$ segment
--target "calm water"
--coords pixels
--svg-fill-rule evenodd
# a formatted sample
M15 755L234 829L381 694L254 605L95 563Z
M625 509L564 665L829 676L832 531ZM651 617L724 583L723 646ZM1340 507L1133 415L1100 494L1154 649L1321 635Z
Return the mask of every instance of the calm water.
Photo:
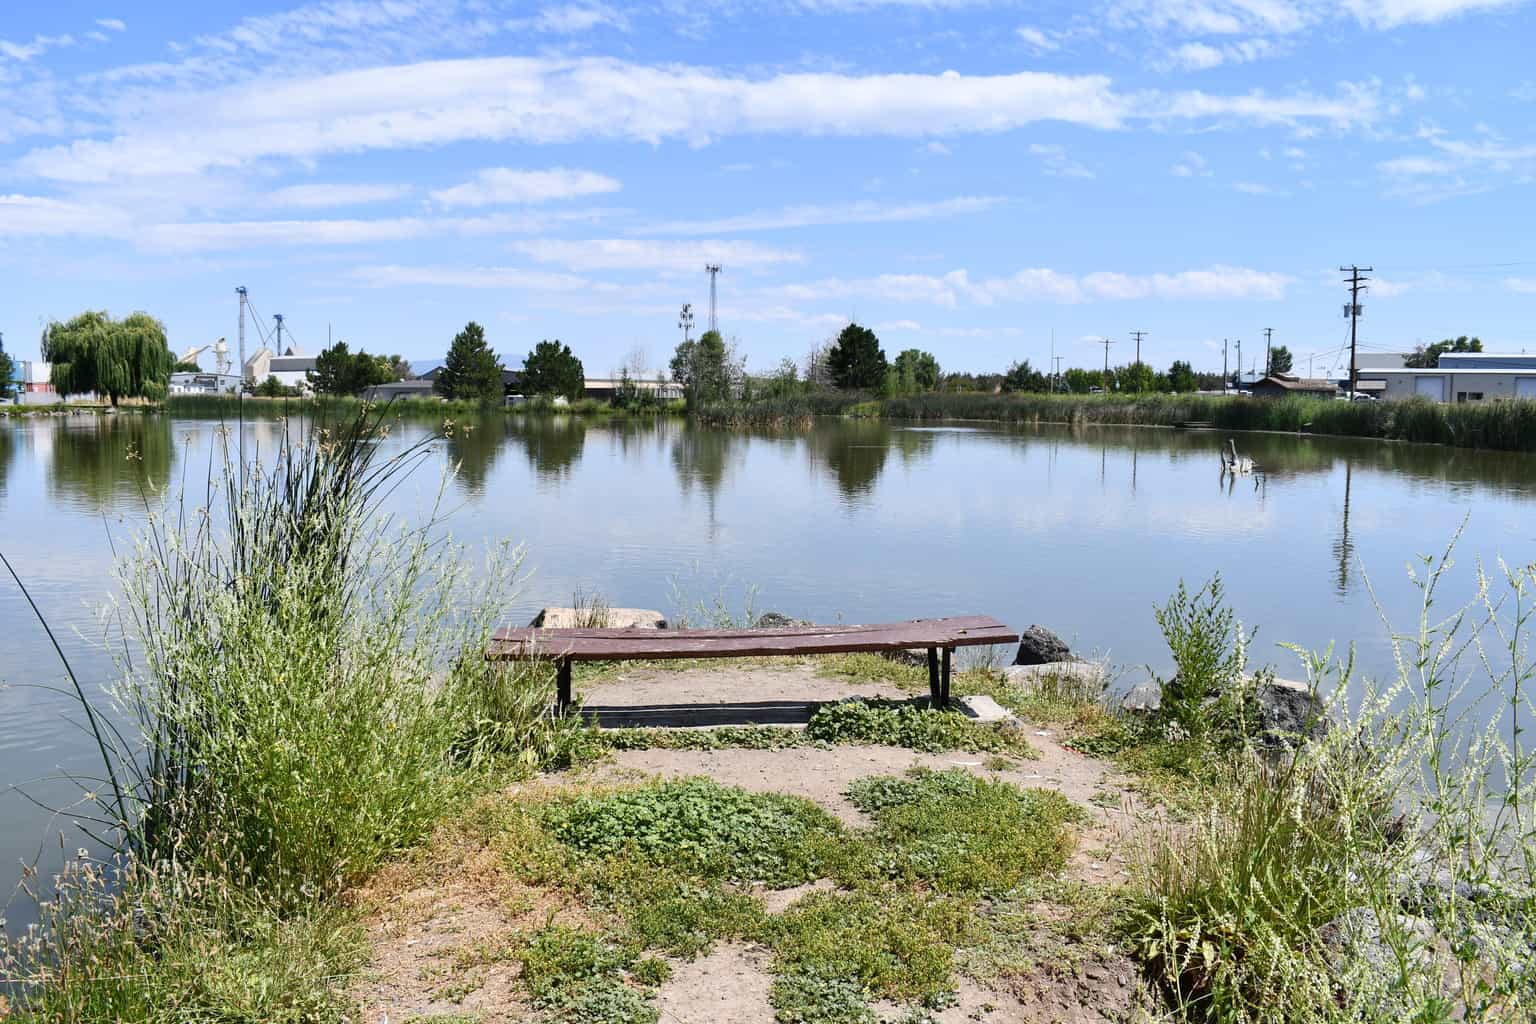
M1151 610L1182 578L1195 583L1220 570L1243 620L1262 625L1257 656L1296 676L1295 659L1274 644L1355 643L1367 671L1389 672L1388 640L1359 573L1364 564L1389 612L1408 626L1415 598L1403 570L1414 553L1440 550L1468 515L1458 585L1468 595L1475 560L1536 561L1536 457L1280 435L1238 438L1264 474L1227 484L1219 479L1217 449L1226 436L1162 430L969 427L917 428L833 421L791 436L703 430L677 423L600 425L559 420L490 422L442 444L436 459L392 497L396 512L420 511L431 501L443 466L460 466L449 490L454 535L474 544L510 539L526 543L533 575L515 602L520 622L546 604L568 604L577 588L604 593L610 603L673 610L676 590L709 599L722 590L739 611L751 587L758 607L822 621L872 621L957 613L992 613L1019 628L1038 621L1123 666L1168 667ZM0 426L0 548L23 575L87 685L100 688L114 672L98 610L111 596L112 544L122 551L153 503L206 475L220 428L211 421L126 417L41 419ZM23 858L55 863L60 845L79 846L64 817L52 818L9 789L18 785L44 804L64 807L80 794L61 774L94 768L75 709L52 689L66 683L45 637L8 577L0 582L0 891L10 892ZM270 451L280 427L258 422L246 441ZM13 905L11 923L27 918L25 906Z

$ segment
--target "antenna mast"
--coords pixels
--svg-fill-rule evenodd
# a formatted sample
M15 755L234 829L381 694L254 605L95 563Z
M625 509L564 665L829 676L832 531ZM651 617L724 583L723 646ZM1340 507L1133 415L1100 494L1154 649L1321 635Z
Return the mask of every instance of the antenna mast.
M720 264L706 264L705 268L710 278L710 300L709 329L718 333L716 277L722 268Z

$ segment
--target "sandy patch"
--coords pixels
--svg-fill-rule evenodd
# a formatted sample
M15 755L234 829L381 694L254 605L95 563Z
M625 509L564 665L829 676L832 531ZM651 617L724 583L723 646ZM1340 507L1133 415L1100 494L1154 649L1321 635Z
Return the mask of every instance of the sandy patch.
M775 1016L769 1001L772 979L769 971L770 957L767 951L734 943L720 943L709 953L690 962L674 963L672 976L660 989L657 1000L663 1024L718 1024L725 1021L734 1024L773 1024Z

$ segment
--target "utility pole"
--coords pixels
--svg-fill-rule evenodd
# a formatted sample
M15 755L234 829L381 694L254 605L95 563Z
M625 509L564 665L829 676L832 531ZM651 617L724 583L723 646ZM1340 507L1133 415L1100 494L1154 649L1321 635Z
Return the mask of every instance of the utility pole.
M1224 338L1223 343L1223 373L1222 377L1223 383L1223 394L1225 394L1230 382L1228 356L1229 343L1228 339Z
M1058 393L1061 387L1060 382L1061 378L1060 363L1063 357L1059 355L1053 355L1052 358L1055 366L1055 370L1053 376L1053 393Z
M1101 339L1098 343L1104 345L1105 353L1103 378L1106 389L1108 384L1109 356L1109 347L1115 343L1112 339L1106 336Z
M238 296L239 307L238 330L238 342L241 382L239 393L243 396L245 388L246 349L245 345L246 311L248 298L247 289L243 286L238 286L235 290Z
M1140 372L1142 363L1140 353L1141 343L1142 339L1147 332L1140 330L1136 330L1130 332L1134 338L1136 346L1135 364L1137 372L1136 385L1138 393L1141 389L1142 376Z
M1242 388L1241 342L1238 338L1235 342L1237 370L1238 379L1237 383L1239 392Z
M1351 351L1349 382L1350 397L1352 398L1358 389L1357 346L1357 322L1362 308L1359 302L1359 295L1362 290L1366 290L1369 278L1364 275L1373 271L1373 267L1361 267L1352 265L1348 267L1339 267L1340 272L1350 274L1346 280L1351 292L1351 301L1345 308L1345 313L1350 317L1351 329L1350 345Z
M1266 326L1264 330L1266 341L1266 360L1265 362L1266 370L1265 377L1269 376L1272 372L1271 351L1271 344L1273 329Z
M716 292L716 278L722 267L718 264L706 264L705 268L710 278L710 297L709 330L718 332Z

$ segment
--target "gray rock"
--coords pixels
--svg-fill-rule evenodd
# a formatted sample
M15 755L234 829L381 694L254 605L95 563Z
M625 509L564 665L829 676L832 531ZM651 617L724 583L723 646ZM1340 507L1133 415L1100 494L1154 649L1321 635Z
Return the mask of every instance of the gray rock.
M1047 679L1059 680L1064 678L1085 684L1102 687L1106 679L1107 671L1104 665L1098 662L1071 660L1067 661L1028 665L1014 665L1005 667L1001 670L1010 683L1016 686L1025 687Z
M1012 712L1001 706L991 696L981 695L964 695L959 698L958 703L962 711L972 720L985 724L996 724L1016 719Z
M600 628L623 629L667 629L667 621L659 611L634 608L608 608L601 618ZM549 628L576 628L589 624L593 614L592 610L567 607L545 607L530 622L530 627Z
M1257 703L1260 732L1265 743L1272 747L1293 746L1299 741L1317 740L1327 733L1330 724L1324 700L1303 683L1280 679L1271 679L1255 687L1255 699Z
M923 648L910 648L908 649L897 649L878 652L882 657L899 664L917 667L927 667L927 651Z
M1161 688L1156 682L1144 682L1131 689L1122 700L1122 707L1127 711L1140 714L1151 714L1160 710L1162 693Z
M754 628L768 629L773 628L791 628L815 625L808 620L792 618L776 611L768 611L760 614L754 624Z
M1043 626L1031 625L1022 634L1014 665L1035 665L1074 660L1068 645L1056 634Z
M1402 914L1389 914L1384 922L1373 908L1356 906L1319 928L1319 938L1334 969L1341 972L1351 963L1363 965L1371 975L1380 978L1389 978L1400 973L1399 950L1408 956L1410 962L1423 971L1435 965L1437 937L1433 924L1423 918Z

